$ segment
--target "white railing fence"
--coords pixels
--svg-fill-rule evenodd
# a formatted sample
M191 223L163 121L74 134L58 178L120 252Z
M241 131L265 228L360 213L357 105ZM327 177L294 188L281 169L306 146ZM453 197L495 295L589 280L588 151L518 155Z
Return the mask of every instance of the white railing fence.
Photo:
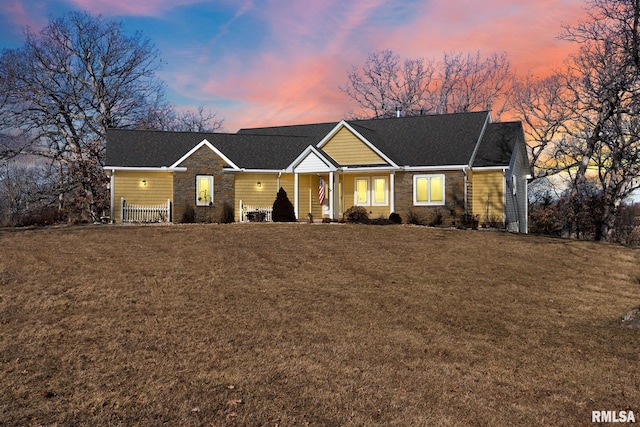
M240 222L272 222L272 207L261 207L250 205L245 205L241 199L239 205L240 218Z
M122 222L168 222L172 219L170 218L171 206L171 201L169 198L166 204L150 205L130 204L126 202L124 198L121 198L121 216Z

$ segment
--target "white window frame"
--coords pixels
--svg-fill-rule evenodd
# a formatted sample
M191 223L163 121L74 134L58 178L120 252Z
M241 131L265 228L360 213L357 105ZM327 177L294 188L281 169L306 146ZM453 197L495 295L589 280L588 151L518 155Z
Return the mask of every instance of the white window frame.
M353 183L354 181L354 206L389 206L389 178L385 176L375 176L373 177L355 177ZM385 183L385 189L384 191L385 199L383 203L375 203L375 192L374 183L376 179L383 179ZM365 194L367 198L366 202L362 203L358 202L358 191L357 183L359 180L363 180L367 182L367 190Z
M371 183L369 177L354 177L354 206L371 206L371 194L370 196L371 188ZM366 197L366 201L362 203L358 201L358 186L357 184L359 180L363 180L367 182L367 189L365 193Z
M445 205L446 197L446 191L445 174L418 174L413 176L413 202L415 206L440 206ZM437 201L435 202L431 201L431 178L442 178L442 201ZM417 180L423 178L428 179L427 187L428 195L428 201L417 201Z
M195 198L197 206L209 206L214 200L214 177L211 175L196 175L195 190ZM199 187L199 183L202 178L208 179L209 183L209 187L211 190L210 199L204 201L200 200Z
M375 176L371 178L371 202L372 206L388 206L388 202L389 198L388 196L389 190L388 181L388 177L382 176ZM384 180L384 199L382 203L376 203L375 198L375 180L380 179Z

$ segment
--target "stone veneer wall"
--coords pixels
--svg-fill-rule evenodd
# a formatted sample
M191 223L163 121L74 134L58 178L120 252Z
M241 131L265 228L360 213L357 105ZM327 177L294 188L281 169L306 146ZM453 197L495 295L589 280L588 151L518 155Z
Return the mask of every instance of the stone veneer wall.
M438 214L442 215L442 225L449 226L454 226L460 223L465 213L464 197L465 187L465 177L463 171L430 171L428 172L397 172L395 175L395 209L397 213L401 215L403 222L407 223L410 215L418 219L424 224L431 224ZM441 206L413 206L413 176L423 174L445 174L445 205Z
M193 208L195 215L195 222L219 222L222 206L226 200L233 208L235 204L234 197L235 177L233 173L225 173L222 168L228 164L207 147L203 146L178 166L187 168L187 172L175 172L173 189L174 193L173 219L174 223L184 222L185 214L189 207ZM196 182L196 175L212 175L214 180L213 206L196 206L195 190Z

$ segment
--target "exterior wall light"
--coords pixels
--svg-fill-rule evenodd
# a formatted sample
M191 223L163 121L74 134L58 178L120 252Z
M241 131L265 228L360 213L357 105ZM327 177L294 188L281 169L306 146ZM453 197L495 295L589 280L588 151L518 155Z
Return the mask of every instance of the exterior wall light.
M260 188L261 187L261 183L259 180L257 183L257 187Z
M142 179L141 184L143 185L141 186L146 186L147 182L146 183L146 179Z

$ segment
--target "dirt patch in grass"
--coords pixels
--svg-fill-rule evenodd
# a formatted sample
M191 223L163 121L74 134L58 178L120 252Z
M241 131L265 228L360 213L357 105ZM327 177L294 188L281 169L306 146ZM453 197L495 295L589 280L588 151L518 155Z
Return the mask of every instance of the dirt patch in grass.
M283 425L589 425L592 410L632 410L640 417L640 331L621 327L622 315L639 304L640 251L618 246L488 232L434 229L421 227L318 224L234 224L218 225L72 227L0 232L0 425L182 425Z

